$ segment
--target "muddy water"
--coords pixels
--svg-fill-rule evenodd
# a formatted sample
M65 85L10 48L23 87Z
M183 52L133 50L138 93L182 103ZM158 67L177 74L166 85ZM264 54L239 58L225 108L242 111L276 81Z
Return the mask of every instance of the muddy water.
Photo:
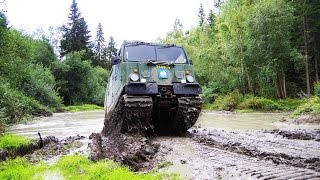
M299 128L307 129L320 128L320 126L304 124L296 125L298 124L292 124L284 123L280 122L281 120L288 119L290 115L289 113L243 113L221 112L214 111L210 112L202 113L198 120L196 125L197 127L213 129L218 129L232 131L260 130L261 129L283 129L281 128L290 129L301 129Z
M93 111L91 112L65 113L55 113L54 116L41 118L37 120L23 124L16 125L9 128L10 132L15 134L24 135L33 138L38 138L37 132L40 132L44 136L55 136L59 138L63 138L76 135L89 136L93 132L100 132L103 127L103 118L104 114L103 111ZM237 131L261 129L273 129L288 126L283 124L273 122L280 120L288 116L288 114L282 113L240 113L218 112L209 112L207 113L202 113L198 121L196 126L200 126L202 128L210 128Z
M104 111L93 111L91 112L64 113L56 113L50 117L45 117L25 124L21 124L10 127L9 130L12 133L26 136L32 138L38 138L37 132L40 132L42 136L55 136L59 138L64 138L66 137L80 135L88 137L92 132L100 132L103 127L103 122Z

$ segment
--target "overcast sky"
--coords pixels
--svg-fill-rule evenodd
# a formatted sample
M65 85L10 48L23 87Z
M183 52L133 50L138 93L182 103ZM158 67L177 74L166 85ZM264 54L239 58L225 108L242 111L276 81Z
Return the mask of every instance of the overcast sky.
M99 22L101 22L107 40L109 36L114 36L118 44L121 44L123 40L138 40L153 41L160 37L164 37L166 33L171 30L175 19L179 18L183 25L185 30L197 24L197 17L200 4L202 2L207 15L210 8L213 8L213 0L110 0L77 0L79 9L88 24L92 36L95 37L95 33ZM67 22L70 7L72 0L7 0L6 6L7 14L11 26L31 32L40 27L46 30L50 26L54 26L58 27Z

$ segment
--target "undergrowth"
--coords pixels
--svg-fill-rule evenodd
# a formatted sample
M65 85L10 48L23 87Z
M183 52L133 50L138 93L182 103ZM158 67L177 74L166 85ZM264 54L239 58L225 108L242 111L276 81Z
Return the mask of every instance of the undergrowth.
M205 103L204 105L204 109L211 110L222 110L242 112L263 111L292 111L305 102L305 100L297 99L270 99L262 97L259 97L251 95L245 95L241 94L238 90L233 92L226 95L221 95L216 98L213 103Z
M315 96L311 97L304 101L306 102L297 107L297 109L292 113L294 117L295 116L309 114L319 114L320 112L320 97L319 96Z

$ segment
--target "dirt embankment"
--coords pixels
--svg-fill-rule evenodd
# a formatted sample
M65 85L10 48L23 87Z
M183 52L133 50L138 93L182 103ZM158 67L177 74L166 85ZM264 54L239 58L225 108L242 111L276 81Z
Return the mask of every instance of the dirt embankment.
M0 161L3 161L9 158L14 158L18 156L23 156L27 158L30 162L38 162L42 160L47 160L56 156L70 154L71 147L72 148L74 148L82 146L82 145L79 140L84 139L84 136L76 135L78 136L71 136L67 138L59 140L59 139L54 136L49 136L45 137L41 140L34 140L31 144L19 147L19 148L11 150L0 150Z

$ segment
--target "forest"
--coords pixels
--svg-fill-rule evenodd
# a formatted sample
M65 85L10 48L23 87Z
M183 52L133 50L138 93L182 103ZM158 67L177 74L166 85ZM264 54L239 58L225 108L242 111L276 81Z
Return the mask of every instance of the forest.
M60 40L60 50L57 54L53 46L45 36L35 37L22 32L9 26L10 17L6 16L5 9L1 9L0 14L0 126L3 131L3 125L15 123L27 120L35 116L45 116L49 115L53 112L61 111L63 107L68 105L89 104L95 104L103 107L105 90L107 82L110 66L110 58L115 55L117 51L115 42L112 36L106 43L101 24L97 27L96 37L93 42L87 24L82 15L75 0L71 5L67 24L62 25L59 29L63 35Z
M204 7L200 4L198 15L198 25L184 33L182 23L178 18L174 24L173 30L161 41L165 42L182 44L187 50L189 56L193 61L197 71L198 79L202 85L205 101L209 103L225 101L222 109L234 109L240 96L245 95L251 100L243 103L249 108L261 105L265 102L278 107L269 107L269 109L287 109L270 100L278 100L283 101L289 98L301 99L308 98L315 94L319 95L319 80L320 26L320 1L315 0L216 0L215 5L206 16ZM230 94L226 98L220 98L224 94ZM320 102L318 98L313 100Z
M207 108L213 108L231 110L243 107L243 109L288 110L300 109L297 114L305 112L320 112L319 99L320 92L319 73L320 41L320 0L214 0L214 6L207 15L204 11L204 7L200 4L198 16L198 24L190 29L184 31L182 22L176 19L172 30L164 37L157 40L162 42L180 44L186 48L189 58L193 60L197 74L197 78L203 89L203 97ZM110 67L110 59L117 52L115 39L111 36L106 43L101 24L97 25L96 37L92 38L87 24L78 7L77 2L73 0L71 5L67 23L62 25L59 29L62 35L58 54L47 36L35 37L24 33L9 26L10 18L6 16L6 9L0 9L0 124L9 124L26 120L35 115L49 115L53 112L61 111L62 107L70 105L93 104L102 106Z

